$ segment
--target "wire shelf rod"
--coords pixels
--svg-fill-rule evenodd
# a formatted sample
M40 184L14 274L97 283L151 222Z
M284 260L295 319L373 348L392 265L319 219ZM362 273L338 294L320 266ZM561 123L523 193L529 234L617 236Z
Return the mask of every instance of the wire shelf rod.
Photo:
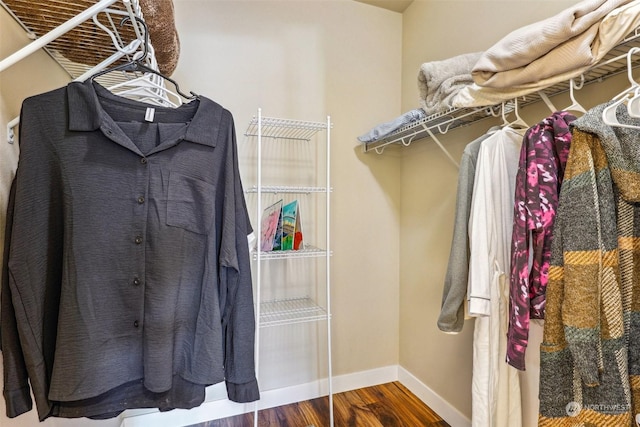
M294 193L298 194L321 193L326 193L327 191L326 187L309 187L287 186L263 186L261 191L264 193ZM245 193L257 193L258 191L257 186L255 185L245 191ZM328 190L331 191L332 189Z

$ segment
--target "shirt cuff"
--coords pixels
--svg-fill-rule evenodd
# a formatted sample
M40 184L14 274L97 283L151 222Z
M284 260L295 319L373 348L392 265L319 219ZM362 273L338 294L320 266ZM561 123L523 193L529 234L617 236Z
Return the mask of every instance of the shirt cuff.
M511 366L521 371L525 371L525 354L528 342L524 341L518 340L514 338L507 334L507 351L506 362Z
M565 336L574 361L574 365L577 369L586 387L594 387L599 385L600 372L599 363L602 352L598 328L580 328L565 326Z
M469 305L468 307L470 316L475 317L488 316L490 313L490 301L489 299L474 297L469 297Z
M227 394L229 399L235 402L242 403L252 402L260 399L260 397L257 380L255 379L249 382L240 384L233 383L226 381Z
M8 418L14 418L24 413L29 412L32 408L32 401L29 387L23 387L16 390L5 390L3 394L6 402L6 414Z

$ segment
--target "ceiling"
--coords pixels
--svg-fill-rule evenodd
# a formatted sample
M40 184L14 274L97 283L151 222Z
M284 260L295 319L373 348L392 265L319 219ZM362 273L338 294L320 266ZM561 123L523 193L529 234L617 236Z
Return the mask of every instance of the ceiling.
M354 0L359 2L368 4L386 9L397 12L402 13L414 0Z

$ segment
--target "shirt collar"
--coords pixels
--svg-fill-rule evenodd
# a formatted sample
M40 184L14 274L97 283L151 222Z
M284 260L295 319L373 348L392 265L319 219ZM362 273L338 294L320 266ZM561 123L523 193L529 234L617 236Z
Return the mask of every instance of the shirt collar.
M101 106L101 98L104 102L115 101L143 109L151 105L128 99L114 94L96 82L89 80L83 82L71 82L67 87L67 91L69 114L69 131L94 131L99 129L105 120L111 119ZM215 147L217 138L222 124L224 108L206 97L200 96L194 102L198 102L196 110L188 124L185 136L185 140L196 143ZM157 108L161 108L165 111L172 110L167 108L153 106ZM188 108L189 104L183 104L180 108Z

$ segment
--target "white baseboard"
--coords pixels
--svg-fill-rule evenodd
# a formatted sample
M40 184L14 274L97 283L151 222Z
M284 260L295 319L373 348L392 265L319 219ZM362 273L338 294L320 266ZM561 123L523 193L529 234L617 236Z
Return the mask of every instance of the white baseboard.
M339 393L386 383L396 381L398 380L398 365L392 365L384 367L337 376L333 378L334 393Z
M398 367L398 381L406 387L421 400L449 424L453 427L471 427L471 420L468 418L426 385L408 371L401 367Z

